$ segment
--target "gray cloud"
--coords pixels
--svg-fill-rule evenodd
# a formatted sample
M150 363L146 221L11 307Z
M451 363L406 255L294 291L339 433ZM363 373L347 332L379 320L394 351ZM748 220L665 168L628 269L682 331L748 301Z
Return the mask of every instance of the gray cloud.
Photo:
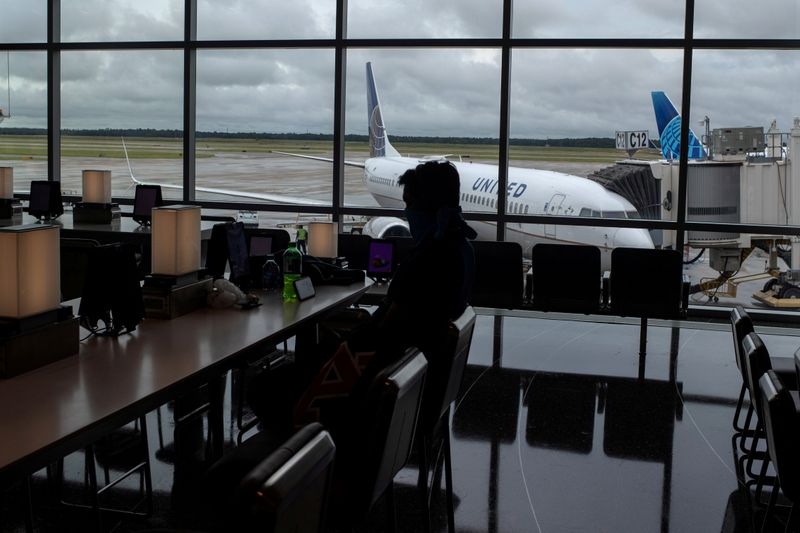
M681 105L682 50L613 50L515 49L512 59L511 132L516 137L612 136L616 129L648 129L656 135L650 100L651 90L664 90ZM390 135L498 136L500 50L474 49L349 49L347 60L346 132L366 133L365 61L372 60ZM202 130L331 133L333 117L333 50L200 50L197 62L197 125ZM182 52L181 51L74 51L62 53L63 127L182 127ZM800 109L796 94L800 73L797 51L698 51L694 53L692 122L709 114L713 127L768 124L774 117L785 130ZM514 35L544 37L678 37L683 33L683 0L645 0L538 2L516 1ZM352 37L488 37L500 35L500 0L377 0L349 0L348 28ZM199 0L198 35L201 39L234 38L332 38L335 0L236 0L223 3ZM84 0L63 3L65 40L182 39L183 2L179 0ZM697 36L795 37L799 28L797 6L770 0L747 12L744 0L697 0ZM11 53L14 120L2 125L43 126L46 109L46 58L43 52ZM11 42L43 39L44 1L10 0L0 24L0 35ZM0 53L0 106L5 106L5 58Z

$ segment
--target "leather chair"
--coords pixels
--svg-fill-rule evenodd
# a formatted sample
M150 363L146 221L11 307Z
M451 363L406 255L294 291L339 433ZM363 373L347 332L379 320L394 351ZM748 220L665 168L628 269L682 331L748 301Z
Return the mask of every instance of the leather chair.
M245 521L242 531L265 532L324 532L326 507L331 487L335 446L328 432L317 422L303 428L246 475L242 480L237 491L237 502Z
M419 461L418 488L425 513L426 532L430 530L430 504L434 485L428 481L429 469L433 468L432 479L437 480L438 458L443 457L448 518L448 529L451 533L455 531L450 436L450 406L457 398L467 363L476 319L475 311L471 307L467 307L460 317L450 324L446 343L440 351L426 355L428 362L428 368L417 430L415 446Z
M601 307L601 282L602 276L600 250L594 246L550 244L541 243L534 246L532 252L532 284L533 308L537 310L588 314L599 312Z
M203 526L215 531L229 531L261 533L282 532L321 533L324 529L326 511L332 484L334 459L336 448L329 433L319 423L312 423L302 428L278 447L262 442L250 441L249 451L265 450L266 457L253 467L248 457L244 462L237 455L239 448L213 465L207 475L207 486L214 491L207 496L205 513L213 515ZM192 533L187 530L155 529L142 533ZM231 485L225 483L234 480Z
M800 447L800 406L795 396L784 385L774 371L768 371L759 379L760 400L763 410L765 431L768 451L773 464L781 491L792 503L788 522L784 531L791 532L800 530L800 456L797 452ZM774 526L770 521L775 508L778 493L777 486L772 492L762 526L762 531L774 531Z
M641 318L640 337L640 356L646 356L647 318L678 319L685 317L688 306L689 280L683 273L682 254L676 250L629 248L620 247L613 250L611 261L609 306L612 314L625 317L637 317Z
M339 526L354 527L362 525L375 503L385 494L388 506L387 527L389 531L396 531L393 481L398 472L407 464L412 449L427 368L426 358L415 348L409 348L401 358L381 370L370 383L365 393L359 396L355 410L355 422L347 443L340 446L342 460L337 463L337 484L342 490L336 492L339 501L331 507L337 511L336 521Z
M524 279L522 267L522 249L519 243L509 242L479 241L473 241L472 245L475 253L475 278L472 295L469 301L471 305L479 307L488 307L514 309L521 307L524 289Z

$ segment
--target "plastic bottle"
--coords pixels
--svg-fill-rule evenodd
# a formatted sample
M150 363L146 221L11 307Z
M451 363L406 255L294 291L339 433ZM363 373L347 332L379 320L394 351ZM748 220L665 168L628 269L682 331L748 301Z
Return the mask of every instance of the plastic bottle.
M285 251L283 255L283 301L293 301L298 299L294 285L294 281L300 278L302 274L302 255L296 246L296 243L292 242Z
M279 266L275 260L273 255L269 253L265 262L262 267L262 288L268 291L274 291L280 287L281 279L281 271Z

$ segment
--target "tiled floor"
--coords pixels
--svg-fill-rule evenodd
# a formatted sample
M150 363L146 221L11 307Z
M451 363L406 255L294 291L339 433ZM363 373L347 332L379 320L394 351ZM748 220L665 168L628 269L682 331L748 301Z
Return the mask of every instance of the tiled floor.
M453 464L456 504L456 530L467 532L727 532L750 531L748 507L739 503L731 440L731 419L741 380L733 358L729 325L682 322L680 329L655 321L648 328L647 358L638 357L639 323L634 321L602 322L561 315L496 316L483 314L478 317L467 373L453 417ZM156 494L156 513L149 521L128 520L116 531L134 531L146 526L182 525L192 521L192 501L180 498L183 488L171 465L171 411L161 408L161 440L155 412L148 417ZM397 478L399 531L421 531L413 487L417 476L408 468ZM800 344L795 330L760 329L772 356L791 356ZM23 531L19 493L7 492L0 504L3 531ZM50 511L37 518L41 531L89 531L90 523L56 518ZM67 477L82 480L82 456L76 453L67 464ZM379 509L370 521L367 530L383 531L383 515ZM436 530L446 531L442 502L437 502ZM42 500L45 489L41 473L35 477L34 496Z

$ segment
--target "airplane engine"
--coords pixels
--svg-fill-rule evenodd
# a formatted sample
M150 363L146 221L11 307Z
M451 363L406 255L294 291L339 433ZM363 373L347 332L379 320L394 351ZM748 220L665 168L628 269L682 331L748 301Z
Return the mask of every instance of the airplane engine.
M396 217L377 217L369 220L365 225L363 229L363 234L368 235L374 238L403 237L411 237L408 224L406 221Z

